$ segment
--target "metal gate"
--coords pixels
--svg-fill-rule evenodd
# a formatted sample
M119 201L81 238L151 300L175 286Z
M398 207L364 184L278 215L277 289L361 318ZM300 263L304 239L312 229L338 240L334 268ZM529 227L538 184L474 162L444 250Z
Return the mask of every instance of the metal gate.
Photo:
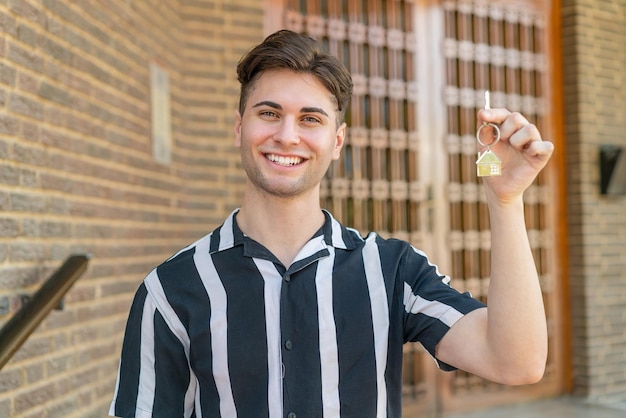
M354 84L354 94L346 117L349 129L342 158L333 164L322 184L322 203L343 223L364 232L375 230L384 236L401 238L426 251L437 264L453 278L452 286L484 300L489 280L489 223L481 183L476 177L476 111L483 106L483 91L490 89L492 107L505 107L522 113L545 133L552 131L547 115L551 94L548 79L549 58L545 18L551 12L538 1L493 2L474 1L328 0L285 0L274 2L267 12L278 16L282 27L306 33L322 41L326 48L351 68ZM552 213L548 204L551 189L550 176L544 173L524 195L528 231L538 267L548 315L551 349L545 378L539 384L515 388L491 383L465 372L444 373L437 370L431 359L418 344L406 344L404 356L404 409L406 417L432 416L560 393L563 369L559 354L562 342L554 329L561 321L554 263L556 255L552 244Z

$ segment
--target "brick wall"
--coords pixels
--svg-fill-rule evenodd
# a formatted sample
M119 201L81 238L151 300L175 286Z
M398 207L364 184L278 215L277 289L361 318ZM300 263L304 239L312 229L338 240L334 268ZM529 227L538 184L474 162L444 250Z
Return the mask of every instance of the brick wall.
M626 197L608 197L599 194L599 155L598 148L600 144L616 144L626 148L626 20L626 1L571 0L562 2L565 111L568 176L568 217L569 235L574 393L598 401L626 401Z
M179 248L212 230L237 204L244 180L236 150L232 146L232 125L238 90L234 68L241 54L262 37L263 3L255 0L0 0L0 322L5 322L21 305L20 294L30 294L73 252L91 253L90 267L68 294L63 311L53 311L0 373L0 417L68 417L105 416L112 395L123 330L132 295L147 271ZM152 158L149 65L153 61L167 70L170 84L173 146L170 165L157 164Z

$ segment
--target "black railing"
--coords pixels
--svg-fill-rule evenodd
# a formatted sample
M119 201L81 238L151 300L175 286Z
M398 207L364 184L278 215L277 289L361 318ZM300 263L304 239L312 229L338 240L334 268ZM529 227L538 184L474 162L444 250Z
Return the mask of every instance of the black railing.
M30 335L52 310L60 305L64 296L71 287L87 268L89 259L88 255L79 254L68 257L62 266L44 282L42 286L0 330L0 370L4 366Z

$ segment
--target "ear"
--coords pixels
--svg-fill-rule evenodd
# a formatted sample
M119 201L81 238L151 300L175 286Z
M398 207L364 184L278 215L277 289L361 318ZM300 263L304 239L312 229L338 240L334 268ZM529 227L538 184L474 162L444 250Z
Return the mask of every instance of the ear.
M242 117L238 109L235 113L234 130L235 137L234 138L234 145L239 148L241 145L241 123Z
M345 140L346 130L346 124L344 121L337 130L335 138L335 146L333 152L333 160L335 160L339 159Z

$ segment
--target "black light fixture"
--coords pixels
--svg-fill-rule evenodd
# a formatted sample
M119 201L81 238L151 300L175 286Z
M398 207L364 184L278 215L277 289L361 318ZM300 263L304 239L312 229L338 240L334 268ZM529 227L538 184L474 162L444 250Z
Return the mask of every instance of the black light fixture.
M626 195L626 157L624 156L623 147L618 145L606 144L600 146L599 152L600 188L601 195Z

